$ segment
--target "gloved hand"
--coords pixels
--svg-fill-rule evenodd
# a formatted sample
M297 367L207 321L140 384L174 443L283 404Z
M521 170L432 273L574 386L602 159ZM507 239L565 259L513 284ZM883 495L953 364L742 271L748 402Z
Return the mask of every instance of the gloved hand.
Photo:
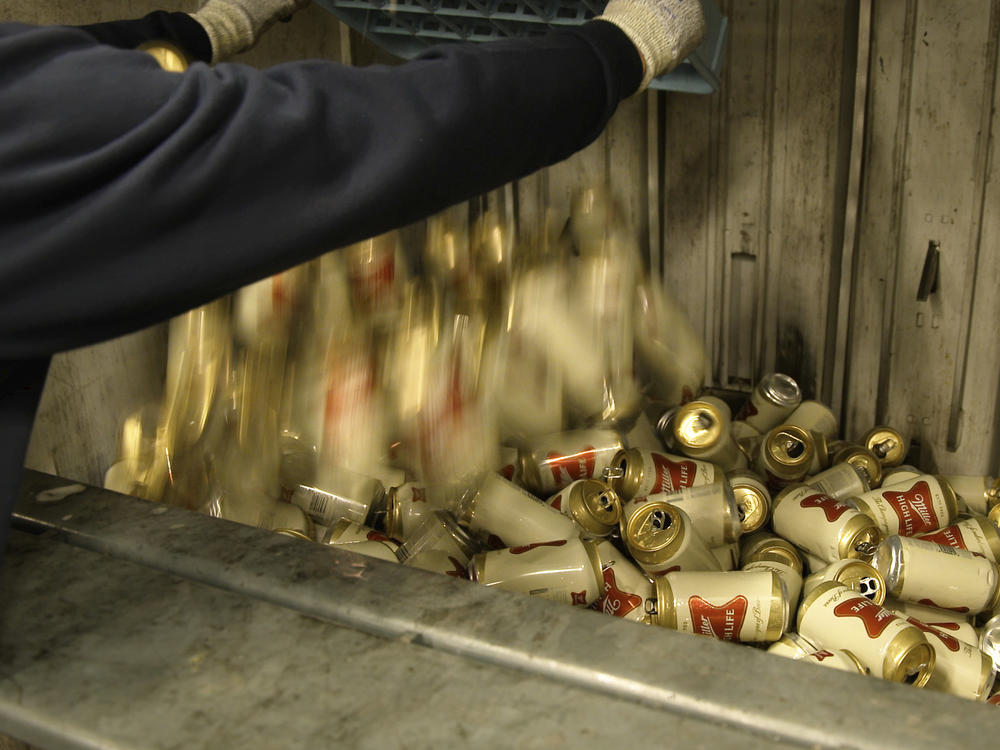
M639 91L646 89L652 79L673 69L698 47L705 33L705 23L700 0L610 0L600 19L615 24L627 35L636 47L644 64L644 75Z
M222 61L253 46L263 32L276 21L288 17L308 4L310 0L209 0L202 8L191 15L207 32L212 48L212 63Z

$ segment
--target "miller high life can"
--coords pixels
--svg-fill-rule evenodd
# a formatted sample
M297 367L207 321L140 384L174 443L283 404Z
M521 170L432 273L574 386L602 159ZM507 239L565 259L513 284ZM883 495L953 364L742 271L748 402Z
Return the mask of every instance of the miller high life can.
M342 519L330 527L319 542L331 546L344 547L360 554L398 563L398 552L400 545L394 540L374 529L348 520Z
M781 373L772 373L762 377L736 416L734 421L744 421L759 433L765 433L781 423L801 404L802 394L797 382L789 376Z
M935 652L920 629L840 583L830 581L819 585L804 598L798 613L798 632L810 640L828 647L850 650L874 676L890 681L923 687L931 677L935 663Z
M886 584L880 573L871 565L861 560L844 559L830 564L824 568L813 573L803 582L802 592L805 597L815 588L822 583L831 581L843 584L852 590L871 600L878 605L883 605L886 597Z
M706 399L699 399L685 404L679 408L673 422L674 440L680 451L686 455L716 464L725 471L741 470L747 467L746 457L737 445L729 430L729 415L713 401Z
M833 440L837 437L838 427L836 416L826 405L814 400L808 400L802 402L789 416L784 419L785 424L794 425L810 431L820 432L829 440Z
M900 599L943 609L952 609L963 614L982 612L996 607L1000 596L997 566L993 562L964 550L909 537L895 535L887 538L880 544L872 561L873 566L882 574L889 594Z
M604 482L594 479L582 479L575 481L555 495L548 499L547 504L575 522L587 537L607 537L617 528L622 514L622 507L618 495Z
M938 530L918 535L916 538L969 551L997 563L1000 562L1000 531L995 524L986 518L978 517L970 517Z
M861 512L806 485L791 485L776 496L772 513L772 524L775 532L800 548L828 563L847 558L869 560L882 537L881 533L873 520Z
M811 466L814 452L813 442L810 433L798 427L785 425L781 425L769 431L761 442L755 457L754 468L760 475L765 477L770 486L778 488L800 481L805 477Z
M719 563L684 511L664 502L652 501L645 504L626 520L622 520L621 537L632 557L646 573L655 576L678 570L697 570L720 571Z
M822 648L804 655L797 660L854 674L868 675L870 671L852 652L846 649L828 649Z
M574 538L547 541L476 554L469 563L469 572L471 580L480 584L518 592L576 606L591 606L604 592L604 581L601 561L595 541Z
M924 472L911 465L904 464L899 466L888 468L883 472L882 483L882 487L888 487L896 483L902 483L922 476Z
M882 465L877 456L865 447L847 443L841 442L827 445L830 455L831 466L838 463L849 463L861 470L867 477L869 485L874 488L881 484L883 473Z
M874 520L885 537L897 534L904 536L915 536L940 529L952 523L958 515L958 502L955 493L944 479L930 475L923 475L916 479L867 492L852 498L852 504Z
M806 478L804 483L819 490L828 496L838 500L842 500L862 494L870 490L867 475L855 466L847 463L841 463L813 476Z
M655 595L654 583L622 553L614 545L607 541L599 541L597 549L602 563L603 593L591 608L610 615L648 624L649 620L645 612L645 601Z
M736 542L742 534L742 528L734 495L731 487L725 479L721 477L714 482L648 498L668 503L684 512L691 521L698 533L709 547L721 547Z
M614 457L606 474L612 487L624 501L637 497L676 492L689 487L713 483L721 472L711 463L655 451L633 448L620 451Z
M783 634L788 623L789 609L787 594L779 575L768 571L734 572L673 572L655 579L656 597L647 603L647 611L653 624L676 630L730 641L746 643L765 643L777 641Z
M458 520L474 532L498 537L506 546L522 546L544 540L576 538L579 534L579 530L573 520L555 508L545 504L523 489L493 472L488 472L482 480L477 490L466 495L456 513Z
M989 476L969 475L946 475L945 478L965 504L970 512L983 516L987 515L991 506L991 500L995 501L1000 495L1000 480Z
M876 455L883 467L893 467L902 464L908 449L907 441L897 430L886 426L878 426L869 431L861 441L866 448Z
M395 487L391 487L386 494L386 508L384 525L387 533L392 538L404 540L425 522L434 510L453 508L459 500L457 489L442 485L425 485L411 482Z
M996 668L992 658L975 645L966 643L945 632L930 626L910 616L906 621L922 631L935 652L935 663L933 673L926 685L928 689L947 693L974 700L985 701L994 683L996 672Z
M799 634L794 632L786 632L780 639L769 645L766 651L768 653L796 660L818 649L818 646Z
M771 494L763 480L757 475L752 472L733 472L728 475L728 480L733 491L743 535L749 534L760 529L770 520L771 512Z
M540 497L549 497L575 480L601 477L619 451L624 448L620 434L616 431L605 429L591 429L558 433L534 439L520 451L521 475L526 487Z
M785 585L789 606L793 608L797 605L801 593L803 581L803 567L801 558L794 546L785 540L763 531L749 537L749 543L744 546L741 562L741 569L745 571L762 570L770 571L779 575Z

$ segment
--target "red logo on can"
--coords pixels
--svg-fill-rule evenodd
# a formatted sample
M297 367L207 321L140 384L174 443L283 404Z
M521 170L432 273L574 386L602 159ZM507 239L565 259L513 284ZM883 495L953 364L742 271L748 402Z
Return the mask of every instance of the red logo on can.
M604 592L601 598L594 604L593 608L613 616L622 617L643 604L643 597L630 593L618 588L614 571L610 566L603 570Z
M909 536L938 529L940 525L932 504L930 485L924 480L915 483L912 488L906 491L885 491L881 494L895 512L899 520L900 529L899 533L903 536Z
M842 602L834 608L834 614L838 617L855 617L861 620L864 625L868 637L873 639L878 638L893 621L899 619L895 614L875 604L871 601L863 597L856 597Z
M535 543L523 546L513 547L509 549L510 554L515 555L520 555L540 547L557 547L564 546L567 542L567 540L557 540L553 541Z
M550 503L551 507L556 508L554 509L562 511L562 492L553 498Z
M596 467L596 449L592 446L586 446L580 452L564 455L554 452L549 452L545 457L557 486L563 486L575 480L584 479L593 477Z
M420 502L427 502L426 493L425 488L413 487L412 492L411 502L415 503Z
M514 477L515 471L515 466L512 464L508 464L502 468L499 472L504 478L512 482Z
M386 542L395 543L392 539L377 531L373 530L368 532L367 533L366 538L370 541Z
M831 523L835 522L846 512L851 509L849 506L824 494L814 494L800 501L800 507L805 508L821 508L826 516L827 521Z
M950 635L940 632L937 629L911 617L907 617L906 621L912 624L924 632L935 635L947 649L953 652L958 652L960 649L959 641Z
M689 597L688 603L694 629L696 633L716 638L720 640L739 641L739 634L746 616L748 608L748 599L742 595L738 595L722 605L718 606L713 605L698 596Z
M932 607L943 610L953 611L962 614L966 614L970 612L969 608L964 606L954 607L947 607L938 604L928 598L918 600L917 603L926 606Z
M573 607L574 606L587 606L586 597L586 590L578 592L570 592Z
M697 472L697 465L692 461L683 459L675 461L665 455L653 452L651 456L657 477L649 494L654 494L662 492L675 492L681 489L690 487L694 485Z
M922 540L932 542L938 544L968 551L968 547L958 526L952 525L935 532L927 534L922 534L919 538Z
M827 658L833 657L835 655L831 652L826 650L823 650L812 653L811 655L819 662L821 662Z

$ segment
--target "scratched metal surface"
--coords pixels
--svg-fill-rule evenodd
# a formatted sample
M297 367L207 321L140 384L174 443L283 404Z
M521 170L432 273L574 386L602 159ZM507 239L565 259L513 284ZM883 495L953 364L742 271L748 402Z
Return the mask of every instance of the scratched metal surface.
M20 528L54 531L58 539L113 558L166 572L171 576L220 588L372 636L406 640L411 648L403 659L429 657L449 662L453 657L520 672L614 700L667 712L666 720L685 718L700 723L724 725L748 738L768 738L814 746L871 748L901 745L917 749L978 742L983 732L1000 730L1000 714L988 707L954 698L787 661L752 649L640 625L519 595L497 591L307 543L89 487L55 502L40 502L38 494L67 483L63 480L29 471L14 518Z

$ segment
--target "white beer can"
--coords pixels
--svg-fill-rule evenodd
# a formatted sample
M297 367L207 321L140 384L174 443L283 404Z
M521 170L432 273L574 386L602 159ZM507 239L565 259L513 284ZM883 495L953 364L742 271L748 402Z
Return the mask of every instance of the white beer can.
M648 624L649 621L645 611L645 600L656 595L653 581L631 562L628 557L608 541L600 541L597 548L602 564L603 592L592 608L610 615Z
M578 479L600 478L616 456L624 447L621 436L617 431L608 429L590 429L556 433L536 438L518 452L522 479L526 487L540 497L548 497Z
M985 701L994 683L996 672L996 668L992 658L978 647L962 641L948 634L911 617L906 621L922 630L935 652L935 666L930 679L925 686L929 689L979 701Z
M783 422L802 403L802 394L797 382L789 376L781 373L770 373L760 380L735 418L736 421L744 421L760 433L765 433Z
M805 479L803 483L815 488L834 499L841 500L860 495L871 490L866 475L854 465L846 463L840 463L826 470Z
M990 560L995 563L1000 562L1000 531L990 520L980 517L972 517L957 522L936 531L918 535L916 538L959 549L963 549Z
M772 524L775 532L807 552L829 563L844 558L869 559L882 537L874 521L859 511L806 485L792 485L779 493L775 499L772 514Z
M867 492L852 499L853 504L876 522L885 537L897 534L903 536L913 536L937 530L949 525L957 518L958 510L957 496L945 480L931 475L924 475L916 479Z
M618 495L604 482L594 479L581 479L574 482L547 500L547 504L575 522L576 526L589 538L603 538L609 536L618 525L622 514L622 507Z
M540 501L531 494L494 472L489 472L484 476L477 491L467 496L456 514L459 520L469 527L472 531L497 536L506 546L523 546L538 541L575 538L579 535L579 530L573 520L558 510Z
M802 592L805 597L821 583L832 581L840 583L862 595L879 605L883 605L886 597L886 584L880 573L871 565L861 560L845 559L831 563L825 567L812 573L803 583Z
M607 473L609 483L625 502L635 497L676 492L686 488L714 483L721 473L713 463L656 451L631 448L616 454Z
M646 573L655 576L678 570L720 571L719 563L684 511L664 502L652 501L645 504L622 523L621 537L632 557Z

